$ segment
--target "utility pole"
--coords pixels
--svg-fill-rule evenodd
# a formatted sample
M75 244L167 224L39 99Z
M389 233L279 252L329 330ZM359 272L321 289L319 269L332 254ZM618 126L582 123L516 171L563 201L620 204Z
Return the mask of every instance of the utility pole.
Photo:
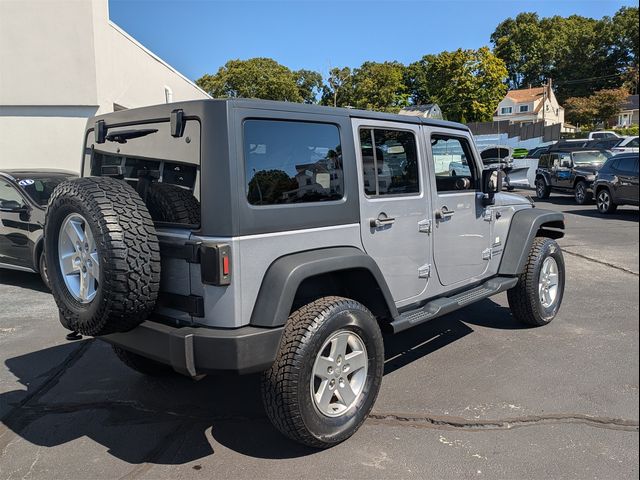
M543 129L546 125L545 119L546 101L547 85L546 80L543 84L543 98L542 108L543 114L542 112Z

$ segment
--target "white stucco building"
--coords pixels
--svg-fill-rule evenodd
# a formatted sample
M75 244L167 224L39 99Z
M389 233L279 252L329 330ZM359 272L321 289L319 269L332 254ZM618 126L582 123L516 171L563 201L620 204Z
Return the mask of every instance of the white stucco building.
M544 121L544 125L564 124L564 108L560 106L551 87L551 80L547 85L540 87L514 90L510 90L499 104L493 118L494 121L501 121L508 120L512 123L531 123Z
M0 168L46 167L79 171L83 131L87 118L98 113L181 100L208 98L207 94L191 81L144 47L110 20L107 0L0 0Z

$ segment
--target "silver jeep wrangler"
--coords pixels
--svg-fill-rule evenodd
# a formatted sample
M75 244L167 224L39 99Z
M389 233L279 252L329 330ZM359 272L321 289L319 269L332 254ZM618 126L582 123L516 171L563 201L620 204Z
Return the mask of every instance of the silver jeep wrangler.
M223 371L241 373L262 372L262 394L267 415L282 434L313 447L329 447L351 436L369 415L382 382L384 357L382 329L399 332L506 290L513 317L531 326L545 325L556 316L563 297L565 274L562 252L554 240L563 236L563 214L537 209L524 197L501 192L502 171L484 169L469 130L464 125L415 117L287 103L250 100L204 100L121 111L90 119L85 134L81 178L59 184L49 202L45 232L45 253L54 295L63 327L108 341L121 361L144 374L158 375L175 371L192 377ZM467 167L452 177L449 166L453 162Z

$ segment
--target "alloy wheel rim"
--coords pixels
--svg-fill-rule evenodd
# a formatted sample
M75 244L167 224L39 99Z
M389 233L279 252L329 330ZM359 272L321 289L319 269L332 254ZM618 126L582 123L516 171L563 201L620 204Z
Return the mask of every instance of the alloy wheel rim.
M585 196L584 187L583 185L579 184L576 191L576 195L579 200L579 201L583 201Z
M609 208L610 202L609 196L607 192L603 190L598 197L598 202L600 209L600 210L605 211Z
M311 394L314 404L320 413L329 417L339 417L348 411L362 396L367 376L368 366L368 357L366 347L362 339L354 331L340 330L329 337L319 351L313 366L310 384Z
M547 257L544 261L540 271L539 284L539 297L542 305L546 310L555 304L558 297L559 289L559 270L556 260L552 257Z
M96 244L90 228L85 218L77 213L72 213L65 218L60 229L58 241L58 258L61 272L66 288L75 300L83 304L89 303L94 299L98 289L100 269L99 257Z
M540 181L538 181L538 195L541 196L544 194L544 184Z

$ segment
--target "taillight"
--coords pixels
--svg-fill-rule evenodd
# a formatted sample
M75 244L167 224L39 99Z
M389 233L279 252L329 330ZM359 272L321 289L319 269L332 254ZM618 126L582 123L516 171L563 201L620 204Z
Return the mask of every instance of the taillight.
M227 244L207 244L203 243L200 247L200 254L201 276L202 282L206 284L220 286L225 286L231 284L231 247Z

